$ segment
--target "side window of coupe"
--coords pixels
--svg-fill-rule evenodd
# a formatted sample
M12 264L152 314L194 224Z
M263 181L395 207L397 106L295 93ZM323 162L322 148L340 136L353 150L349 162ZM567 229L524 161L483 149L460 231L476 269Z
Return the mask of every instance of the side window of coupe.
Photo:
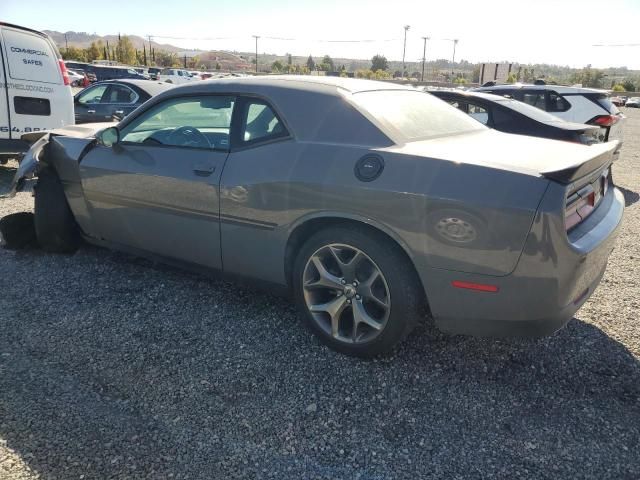
M108 85L103 85L94 86L88 89L79 95L78 99L78 103L83 104L93 104L100 103L104 94L107 89Z
M173 98L155 106L141 115L123 128L121 132L122 142L143 144L153 146L167 146L222 150L226 152L229 148L229 137L232 114L235 98L230 96L211 96Z
M272 109L265 103L258 100L249 100L246 105L246 114L244 118L241 138L243 142L248 143L285 136L288 134L283 124Z

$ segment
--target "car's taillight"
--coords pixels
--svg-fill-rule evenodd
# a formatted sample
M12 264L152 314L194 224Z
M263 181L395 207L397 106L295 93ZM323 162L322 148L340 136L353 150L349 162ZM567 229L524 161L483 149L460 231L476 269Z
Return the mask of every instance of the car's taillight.
M607 193L608 187L609 171L607 170L599 176L593 183L589 183L567 197L565 211L565 229L569 231L588 217L593 212L603 196Z
M65 86L71 85L70 84L70 79L67 70L66 65L65 65L63 60L59 59L58 61L60 70L63 77L63 81Z
M587 124L597 125L603 127L608 127L613 125L619 121L620 117L617 115L599 115L590 120Z

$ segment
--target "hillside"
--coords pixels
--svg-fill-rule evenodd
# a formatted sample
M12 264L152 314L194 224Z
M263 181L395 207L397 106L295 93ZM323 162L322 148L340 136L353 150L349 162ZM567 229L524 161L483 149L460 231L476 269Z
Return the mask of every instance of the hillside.
M50 36L58 46L64 48L65 44L65 35L67 36L66 41L70 47L87 48L93 42L100 40L106 43L107 41L114 46L118 39L118 35L109 35L103 36L81 32L72 32L74 31L62 32L44 30L44 32ZM151 46L157 50L161 50L172 53L178 53L183 51L184 49L168 44L161 44L151 40ZM142 50L144 44L147 49L149 45L148 40L136 35L127 35L136 49Z

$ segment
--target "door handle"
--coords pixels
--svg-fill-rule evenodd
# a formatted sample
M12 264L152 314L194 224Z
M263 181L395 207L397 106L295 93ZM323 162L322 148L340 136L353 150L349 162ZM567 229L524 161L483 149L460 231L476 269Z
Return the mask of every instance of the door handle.
M199 176L209 176L215 171L216 167L213 163L207 162L201 161L203 162L196 162L193 168L194 173Z
M95 113L95 110L87 110L87 113L91 114Z
M117 110L113 113L118 114L122 114L125 112L122 110Z

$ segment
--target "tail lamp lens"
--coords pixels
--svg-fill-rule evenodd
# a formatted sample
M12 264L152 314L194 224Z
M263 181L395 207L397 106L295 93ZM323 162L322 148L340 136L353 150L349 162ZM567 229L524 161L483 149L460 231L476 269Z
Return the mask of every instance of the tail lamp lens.
M61 73L63 77L63 81L65 86L71 85L70 84L70 79L67 70L66 66L63 61L64 60L60 59L58 60Z

